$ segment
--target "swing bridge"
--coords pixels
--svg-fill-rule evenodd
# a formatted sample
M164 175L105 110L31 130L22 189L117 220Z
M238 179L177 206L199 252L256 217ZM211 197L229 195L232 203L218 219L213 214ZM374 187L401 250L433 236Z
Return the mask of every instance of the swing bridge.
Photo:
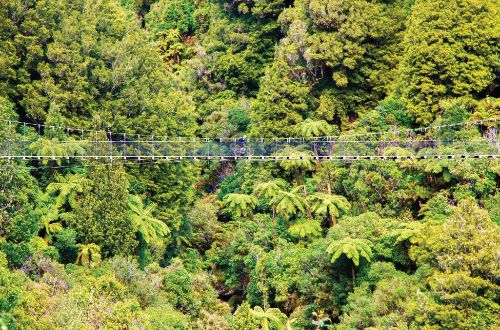
M491 119L411 129L394 129L383 132L370 132L359 134L347 134L334 136L272 138L232 138L162 137L154 135L115 133L109 131L68 128L3 119L0 119L0 161L40 161L46 164L50 161L60 163L64 160L80 161L95 160L104 160L110 162L128 160L136 162L207 160L232 161L240 160L261 161L304 160L329 161L428 159L500 158L499 125L496 118Z

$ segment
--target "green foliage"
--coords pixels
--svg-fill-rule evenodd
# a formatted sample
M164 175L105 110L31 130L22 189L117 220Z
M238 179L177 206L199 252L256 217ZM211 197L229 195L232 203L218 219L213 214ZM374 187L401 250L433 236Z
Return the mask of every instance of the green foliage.
M267 198L265 199L271 200L283 190L286 186L286 182L282 179L275 179L277 180L273 180L256 184L254 188L254 192L257 196Z
M318 221L307 219L302 219L290 226L289 230L290 234L296 237L301 238L312 238L321 236L321 225Z
M130 195L128 199L128 203L130 210L129 214L134 230L137 232L139 243L138 251L141 263L141 268L143 268L147 262L146 249L148 245L153 243L160 244L162 243L162 239L171 232L167 225L163 222L153 217L152 215L157 205L153 203L145 207L142 200L139 196Z
M255 209L257 203L257 199L251 195L239 194L235 193L231 193L226 195L223 200L223 204L226 210L232 215L236 217L247 217L253 214L253 210Z
M181 313L171 306L168 305L157 306L148 307L145 311L146 317L146 329L166 329L170 330L177 329L188 329L189 320L187 316Z
M286 146L279 153L278 151L278 156L289 157L289 159L285 158L281 160L279 164L284 170L288 171L294 175L298 185L303 185L303 172L306 171L312 170L314 166L314 162L312 159L312 152L308 150L297 150L297 148L290 147Z
M0 252L0 311L2 314L8 312L17 304L20 297L23 292L23 277L19 274L14 273L10 273L7 267L7 261L6 257L4 253Z
M273 329L280 330L284 330L286 325L287 319L286 315L282 313L279 309L275 308L271 308L264 310L259 306L255 306L250 312L251 315L260 322L260 326L262 330L268 330Z
M61 223L56 221L57 220L59 216L58 211L55 207L51 207L51 208L46 210L44 214L42 216L40 220L42 228L45 232L45 238L47 241L50 240L51 235L56 233L62 230L63 228L62 224Z
M337 195L330 195L325 193L317 192L307 197L309 198L311 205L313 213L324 216L326 215L329 217L332 224L336 222L336 219L340 216L341 212L347 212L350 208L350 204L345 197Z
M310 90L309 86L302 79L294 77L294 68L278 55L272 66L267 69L261 84L261 88L258 94L255 102L252 106L253 119L250 133L254 136L264 137L277 136L284 137L293 135L293 127L302 121L308 110L308 94Z
M139 196L130 195L129 198L130 217L135 230L140 233L146 243L155 242L160 241L165 236L169 234L170 230L166 224L157 219L152 216L153 212L156 207L156 204L151 204L145 207Z
M439 100L443 99L448 96L462 96L475 95L486 91L495 78L494 68L498 66L498 36L495 19L498 15L498 8L493 1L438 1L416 1L411 10L408 28L405 34L405 52L401 65L402 96L407 100L410 115L418 122L424 124L430 124L439 112Z
M153 216L167 225L174 236L176 231L179 231L184 220L184 214L190 210L194 197L193 184L199 169L189 164L168 163L170 164L156 164L145 167L139 166L132 166L126 170L130 175L130 192L134 194L151 196L148 198L158 206L154 211Z
M427 228L421 231L416 245L411 248L410 254L420 266L427 265L433 267L434 273L427 279L430 290L436 295L435 299L427 299L422 307L425 314L416 317L416 321L423 326L430 324L437 324L443 327L457 327L467 329L482 327L496 327L498 320L496 313L499 307L494 301L498 286L493 279L499 274L496 265L496 252L498 248L498 227L491 220L486 210L480 209L472 199L466 199L453 208L453 214L442 224L427 224Z
M76 245L76 233L71 229L64 229L60 231L55 235L55 240L54 245L57 249L59 253L60 258L60 262L64 264L71 263L75 262L78 253L78 249Z
M331 135L332 129L328 123L324 120L313 121L310 119L306 119L305 121L297 125L297 135L303 137L307 137L326 136Z
M243 108L237 107L233 107L229 109L228 116L228 124L234 126L240 132L246 132L250 123L250 119L247 110Z
M40 227L39 217L35 211L35 207L39 200L41 193L40 188L37 184L35 178L31 176L29 171L26 167L13 163L1 163L2 168L0 175L0 249L5 253L10 266L20 267L30 254L30 250L27 244L39 231Z
M191 34L195 31L194 6L193 1L177 0L160 0L153 4L145 18L147 28L156 36L161 32L166 32L170 30L176 29L183 35Z
M359 266L360 261L360 257L362 257L369 262L371 261L372 250L369 244L366 240L360 239L353 239L348 237L339 241L335 241L330 244L327 249L327 252L332 255L330 260L333 264L339 258L344 255L353 262L354 266Z
M182 67L182 62L187 59L192 55L193 49L187 45L182 41L182 37L178 29L172 29L165 32L158 32L157 48L163 60L166 70L174 72Z
M392 264L388 263L373 263L368 274L368 281L357 287L349 297L339 324L337 329L369 328L367 327L378 328L407 328L408 324L412 324L413 317L411 316L411 312L415 306L415 293L419 289L416 283L418 279L396 270Z
M89 267L94 267L100 264L101 260L101 253L100 255L101 248L97 245L93 243L88 244L77 244L76 247L78 248L79 252L76 259L75 263L83 265Z
M191 295L193 288L193 280L191 276L181 265L174 263L168 270L163 279L163 284L162 289L165 293L168 300L175 307L187 312L194 307L193 305L194 301Z
M17 60L16 66L19 74L13 80L11 85L16 94L20 96L15 104L31 119L44 120L51 104L56 104L66 124L76 127L100 125L113 128L118 131L165 131L165 127L175 127L167 124L166 114L170 111L168 102L162 102L158 95L165 99L176 100L168 89L161 61L149 43L147 33L141 29L134 15L126 15L126 11L117 1L105 0L80 3L61 1L50 3L46 1L27 3L24 10L20 10L16 2L10 0L2 20L12 21L8 34L19 41L10 45L21 55Z
M275 207L276 211L286 218L292 215L297 215L301 213L305 212L306 208L308 207L304 198L300 193L303 188L304 187L300 186L295 188L290 191L280 191L271 199L270 203Z
M258 322L252 315L252 310L249 304L245 302L240 306L235 314L234 319L232 323L232 328L236 330L251 330L255 329L259 327Z
M103 258L119 254L127 254L131 253L134 247L134 240L135 232L133 223L128 214L128 181L122 167L112 167L99 166L89 172L89 179L93 182L83 193L75 210L75 216L70 221L69 226L74 229L77 234L77 240L85 244L93 243L100 246Z
M275 17L282 11L285 6L285 0L252 0L250 1L224 1L226 2L230 2L231 4L239 13L244 14L250 13L258 18Z
M220 138L301 136L307 140L330 134L348 140L377 139L378 134L391 143L372 155L393 156L470 153L486 150L494 155L497 124L488 120L478 127L447 126L418 133L394 134L425 125L446 125L498 116L498 6L493 0L412 1L324 0L53 0L4 0L0 6L0 152L20 153L21 145L7 145L4 141L26 139L27 152L55 159L0 161L0 326L16 329L420 329L499 329L498 282L499 165L497 159L352 160L321 162L311 157L327 148L315 143L310 149L293 147L294 141L276 140L271 154L284 157L277 162L162 162L121 165L71 159L84 153L89 130L114 131L162 140L174 136ZM345 153L370 154L367 141L343 146ZM435 148L428 140L478 141ZM41 124L40 129L12 124L24 120ZM402 146L403 140L411 140L418 152L412 153ZM228 147L211 143L210 152L221 152Z
M90 183L88 179L82 174L68 174L65 176L58 175L54 178L55 182L50 183L47 187L45 193L49 195L56 195L54 207L57 209L61 209L64 205L68 205L72 208L75 208L77 195L82 193L84 191L84 187Z

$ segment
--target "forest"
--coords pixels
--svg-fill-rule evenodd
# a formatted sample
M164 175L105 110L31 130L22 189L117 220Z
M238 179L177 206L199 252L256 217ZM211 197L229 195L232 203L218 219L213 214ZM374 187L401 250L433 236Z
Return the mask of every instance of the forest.
M309 157L258 162L245 160L157 161L152 162L67 159L0 160L0 329L212 329L259 330L388 329L500 329L500 158L371 159L319 161ZM0 0L0 140L12 135L11 122L160 136L220 139L346 136L442 127L440 138L457 141L494 139L499 155L500 85L500 2L494 0ZM27 146L35 154L78 155L79 145L47 130L23 132L38 139ZM307 151L291 147L281 151L287 155L309 155ZM434 150L438 155L453 152L444 147ZM458 152L470 152L472 147L464 144ZM452 125L479 121L477 125Z

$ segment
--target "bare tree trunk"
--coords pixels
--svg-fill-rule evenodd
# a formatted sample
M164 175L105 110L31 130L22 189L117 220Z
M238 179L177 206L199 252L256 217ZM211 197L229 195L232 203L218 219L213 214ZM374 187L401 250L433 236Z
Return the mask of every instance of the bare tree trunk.
M351 269L352 273L352 277L353 289L354 291L355 283L355 274L354 265L352 265Z
M330 195L332 194L331 187L331 174L329 170L328 169L327 176L328 174L327 186L328 194Z

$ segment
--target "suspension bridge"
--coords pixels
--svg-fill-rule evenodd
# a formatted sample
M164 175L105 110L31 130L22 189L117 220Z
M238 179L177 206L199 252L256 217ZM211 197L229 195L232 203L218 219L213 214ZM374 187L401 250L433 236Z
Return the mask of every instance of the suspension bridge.
M233 161L240 160L263 161L302 160L331 161L336 160L348 161L359 160L437 159L500 158L499 124L496 118L486 120L457 123L411 129L393 129L383 132L372 132L331 136L275 138L222 138L218 139L193 137L162 137L153 135L116 133L102 130L77 129L3 119L0 122L0 160L37 161L46 164L52 161L59 164L64 160L84 161L91 160L104 160L110 162L127 160L141 162L203 160Z

